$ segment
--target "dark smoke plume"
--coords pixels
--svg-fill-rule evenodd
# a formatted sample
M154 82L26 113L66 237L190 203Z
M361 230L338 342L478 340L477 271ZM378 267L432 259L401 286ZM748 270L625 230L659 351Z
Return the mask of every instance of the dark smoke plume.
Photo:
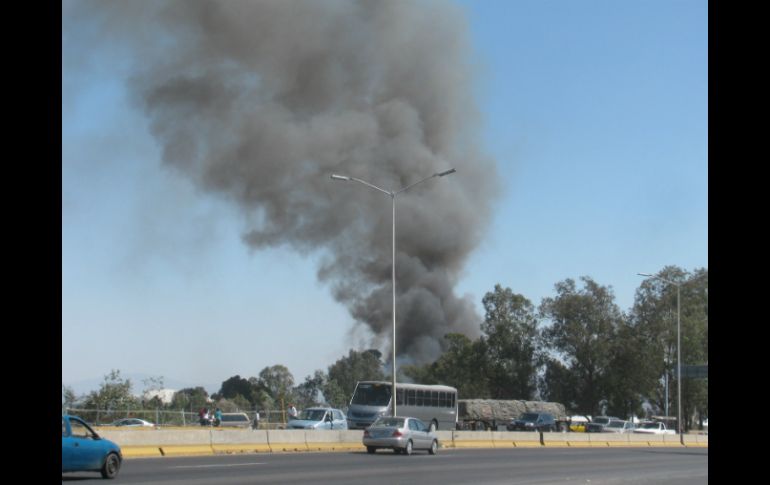
M391 200L386 195L356 183L329 180L332 172L356 177L394 191L434 173L456 167L457 174L425 182L396 197L397 344L400 358L423 364L437 357L444 334L453 332L477 335L480 320L469 297L456 297L453 291L466 261L486 230L497 191L495 164L480 150L478 116L472 96L471 55L462 11L448 2L315 0L184 1L84 3L83 13L101 16L103 36L130 41L135 66L129 83L135 100L149 119L152 132L161 145L163 160L206 191L236 202L252 221L242 239L253 248L287 245L301 252L320 251L324 256L317 277L331 285L334 297L347 307L356 321L370 328L382 349L389 345L392 327L391 272Z

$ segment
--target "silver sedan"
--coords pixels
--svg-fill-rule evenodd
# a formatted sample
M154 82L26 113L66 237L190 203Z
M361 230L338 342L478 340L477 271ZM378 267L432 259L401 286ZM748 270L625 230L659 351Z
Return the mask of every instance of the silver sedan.
M437 436L419 419L408 417L380 417L364 431L363 443L369 453L375 453L378 448L387 448L392 449L397 453L411 455L413 450L422 449L428 450L429 454L436 454L439 444Z

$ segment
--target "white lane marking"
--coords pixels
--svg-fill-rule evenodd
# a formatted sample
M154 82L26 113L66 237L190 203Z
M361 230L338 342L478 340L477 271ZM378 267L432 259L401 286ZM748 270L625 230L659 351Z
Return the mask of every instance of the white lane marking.
M170 468L200 468L221 467L227 467L244 466L259 465L263 465L267 463L261 462L252 462L254 463L230 464L223 464L201 465L189 465L173 466Z

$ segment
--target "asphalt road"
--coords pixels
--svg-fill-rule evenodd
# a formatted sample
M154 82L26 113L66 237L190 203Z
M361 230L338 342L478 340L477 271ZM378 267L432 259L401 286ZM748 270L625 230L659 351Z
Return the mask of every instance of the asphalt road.
M386 450L379 450L374 456L363 452L337 453L304 453L224 455L196 457L133 459L126 460L114 484L166 484L209 485L262 484L333 484L337 485L384 484L562 484L566 483L603 484L708 484L708 448L554 448L548 449L440 449L438 455L432 456L424 452L416 452L412 456L398 455ZM62 481L103 481L98 473L62 474Z

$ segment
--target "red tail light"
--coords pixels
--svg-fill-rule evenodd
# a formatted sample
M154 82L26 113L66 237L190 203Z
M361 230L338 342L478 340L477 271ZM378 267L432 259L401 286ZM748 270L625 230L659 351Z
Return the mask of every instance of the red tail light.
M399 431L399 430L395 430L392 435L392 437L400 437L404 435Z

